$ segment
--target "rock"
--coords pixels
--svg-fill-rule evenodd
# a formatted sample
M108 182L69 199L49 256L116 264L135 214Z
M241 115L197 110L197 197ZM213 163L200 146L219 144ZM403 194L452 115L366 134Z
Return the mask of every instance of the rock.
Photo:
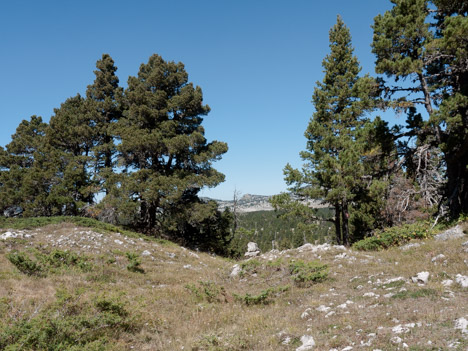
M9 231L6 232L0 235L0 239L5 240L11 238L15 238L19 236L19 234L13 233Z
M247 251L245 254L246 257L255 257L259 255L260 254L260 250L256 242L249 242L247 246Z
M445 259L446 256L442 254L440 254L432 258L431 262L435 263L436 265L437 261L439 261Z
M295 350L297 351L303 351L312 350L314 347L315 346L315 342L312 336L306 335L302 335L304 336L301 336L300 340L302 343L302 345Z
M406 251L412 248L415 248L421 246L421 244L419 243L410 243L408 244L407 244L403 246L401 246L400 250Z
M301 315L301 319L306 319L310 317L311 308L307 308Z
M123 243L121 240L115 239L114 242L119 245L122 245Z
M324 305L320 305L320 306L316 308L317 311L322 312L328 312L331 308Z
M394 338L393 336L390 340L392 344L397 345L395 344L399 344L403 341L400 337L396 336Z
M468 320L463 317L458 319L455 322L455 329L460 330L464 334L468 334Z
M424 272L420 272L415 276L411 278L414 283L423 284L427 284L430 274L429 272L425 271Z
M151 255L150 251L146 250L144 250L141 255L144 256L150 256Z
M373 297L377 298L381 295L376 294L373 292L367 292L369 293L365 293L364 292L363 297Z
M468 276L464 276L460 274L457 274L455 279L458 284L459 284L464 288L468 288Z
M233 267L233 268L230 274L230 277L234 277L238 276L241 271L241 268L239 264L235 264Z
M445 231L439 234L435 235L435 240L445 241L450 239L454 239L462 237L465 235L460 225L458 225Z
M453 280L447 279L448 280L443 280L442 283L442 285L446 287L450 287L453 283Z

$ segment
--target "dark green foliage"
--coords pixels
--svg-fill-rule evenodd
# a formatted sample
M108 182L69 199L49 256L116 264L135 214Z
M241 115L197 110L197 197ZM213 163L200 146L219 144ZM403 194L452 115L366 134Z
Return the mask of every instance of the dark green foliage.
M44 160L43 145L44 147L47 124L42 121L42 117L32 116L30 121L23 120L17 128L15 133L12 137L12 141L6 146L6 150L0 147L0 210L13 206L19 207L23 210L25 215L42 215L47 213L47 198L50 187L50 171L42 169L41 164Z
M324 220L330 217L332 212L329 208L313 209L314 219L308 225L306 222L304 213L284 210L280 211L261 211L238 214L238 228L234 233L229 245L230 255L234 257L242 257L246 251L248 242L252 241L257 243L262 252L266 252L272 249L284 250L298 247L305 243L326 242L331 232L331 223Z
M298 284L302 286L306 286L315 283L324 281L328 275L328 266L317 261L313 261L305 262L301 260L291 261L289 267L290 273L294 281Z
M233 294L234 298L238 301L248 306L259 305L265 305L269 304L273 302L272 298L289 290L291 288L288 286L281 286L279 287L273 287L262 291L257 295L251 295L249 292L243 295Z
M409 153L416 154L421 147L430 147L442 151L446 182L440 182L439 186L444 192L444 196L452 217L457 218L461 213L468 212L468 128L468 70L466 64L468 53L466 42L468 35L468 22L466 1L424 0L392 0L393 8L374 19L374 36L372 48L376 58L376 72L386 75L390 80L384 83L388 106L403 110L414 109L419 106L423 107L429 118L424 122L420 117L417 123L408 123L408 133L401 133L395 137L412 137L416 140L415 147L407 149Z
M191 292L201 301L205 300L209 303L222 302L226 302L226 292L224 287L216 285L214 282L208 281L199 281L198 286L195 284L189 284L184 287Z
M334 222L337 243L347 245L375 227L379 217L379 209L385 194L386 184L382 177L387 171L388 155L393 149L387 145L388 138L379 137L388 134L386 124L379 119L374 122L365 117L365 113L375 108L379 84L369 76L359 77L360 67L357 59L353 54L350 32L339 16L336 24L330 31L330 53L323 61L325 75L322 83L317 81L312 100L316 110L306 130L307 146L306 151L301 152L301 158L306 162L302 170L294 169L289 165L284 168L285 179L290 191L295 195L294 201L284 194L273 198L274 207L303 214L307 224L311 224L316 218L306 202L310 199L317 199L329 204L335 211L334 217L329 219Z
M7 259L21 272L25 274L30 275L42 276L44 273L44 267L37 262L30 259L28 255L23 252L14 252L6 255Z
M46 253L35 250L32 251L36 259L34 260L25 252L14 252L7 255L7 257L11 263L17 267L21 272L28 275L45 276L49 273L59 272L63 268L77 268L81 271L86 272L90 271L92 267L87 258L70 251L54 250L50 253Z
M108 338L123 333L128 333L137 331L139 327L126 310L122 302L112 298L98 298L94 305L80 301L78 296L73 295L65 291L58 291L56 303L41 310L32 317L15 319L5 318L0 321L0 349L11 351L27 350L74 351L82 350L95 351L109 349Z
M201 188L217 186L225 177L211 166L227 151L227 144L218 141L208 142L204 136L203 118L211 109L204 103L201 88L190 83L183 63L167 62L157 55L151 56L147 64L142 64L137 77L130 77L125 91L120 87L114 62L106 53L96 64L95 81L87 88L86 97L77 95L68 99L55 111L48 126L40 117L31 116L31 121L22 121L6 150L0 147L0 211L13 207L23 212L24 216L72 216L89 215L114 224L122 224L161 237L166 237L188 246L223 254L227 253L231 214L218 212L216 202L204 202L197 196ZM100 204L95 205L96 196L106 195Z
M124 107L123 92L123 88L119 87L119 80L115 73L117 69L112 58L107 54L103 54L101 60L97 60L95 74L96 78L93 84L87 87L86 96L87 111L90 115L90 123L93 128L93 146L91 150L93 154L94 181L98 187L98 191L104 191L105 194L109 194L111 188L115 186L113 174L115 173L117 160L116 136L115 125L123 116Z
M141 259L139 255L136 253L128 252L125 254L130 263L127 265L127 269L131 272L139 273L143 273L145 272L143 268L141 266Z
M431 229L431 223L427 222L419 222L416 223L386 228L375 232L372 236L364 239L353 244L353 249L364 251L376 251L404 244L413 239L425 239L431 237L438 229Z

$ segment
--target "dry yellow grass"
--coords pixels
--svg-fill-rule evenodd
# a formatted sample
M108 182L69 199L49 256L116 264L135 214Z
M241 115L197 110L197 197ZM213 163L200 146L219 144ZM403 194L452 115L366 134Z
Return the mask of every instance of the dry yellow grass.
M399 247L376 253L364 253L334 248L325 251L293 250L252 260L244 268L240 276L230 277L231 269L236 262L156 241L131 238L115 233L97 233L88 228L78 228L70 223L21 232L23 238L0 240L0 318L12 324L24 318L30 318L56 305L63 294L69 294L68 304L75 303L77 310L102 298L119 301L128 313L134 327L115 333L103 348L111 350L294 350L301 345L300 338L304 335L311 335L316 342L315 350L341 350L349 346L356 350L427 350L468 350L468 334L454 328L455 320L462 317L468 318L468 290L455 283L449 287L442 286L442 281L455 278L457 274L468 275L468 254L462 245L468 237L440 242L429 240L422 242L420 246L403 251ZM42 277L24 275L6 258L7 254L16 250L28 252L32 248L46 252L56 249L77 251L93 265L89 271L65 267ZM328 265L328 279L318 283L298 285L293 280L288 266L292 260L317 261ZM144 273L128 271L128 252L138 253ZM256 297L271 289L265 304L245 304L239 300L247 295ZM429 282L422 286L411 282L411 277L422 271L430 272ZM431 261L442 253L446 258Z

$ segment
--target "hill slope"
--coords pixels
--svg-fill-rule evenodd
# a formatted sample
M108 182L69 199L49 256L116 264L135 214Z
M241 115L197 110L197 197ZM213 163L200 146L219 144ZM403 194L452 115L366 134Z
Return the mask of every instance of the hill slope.
M327 245L307 245L295 250L273 251L248 261L235 262L186 249L170 243L132 235L76 226L72 223L61 223L34 229L3 229L0 233L0 349L13 350L318 350L436 350L441 349L466 350L468 346L468 288L461 286L468 270L468 237L442 241L428 240L415 245L370 254ZM427 283L413 282L411 278L421 272L429 272Z

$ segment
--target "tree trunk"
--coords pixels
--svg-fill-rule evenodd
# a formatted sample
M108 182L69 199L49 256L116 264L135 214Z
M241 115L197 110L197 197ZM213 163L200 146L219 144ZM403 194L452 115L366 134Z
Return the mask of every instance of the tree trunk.
M458 162L447 162L447 196L451 219L452 218L456 219L463 213L468 213L468 176L467 161L463 161L459 160Z
M339 204L335 204L335 219L334 221L336 234L337 244L340 245L342 244L341 227L341 207Z
M349 246L349 220L348 205L346 201L344 201L342 207L341 216L342 214L342 235L343 237L342 244L346 246Z

